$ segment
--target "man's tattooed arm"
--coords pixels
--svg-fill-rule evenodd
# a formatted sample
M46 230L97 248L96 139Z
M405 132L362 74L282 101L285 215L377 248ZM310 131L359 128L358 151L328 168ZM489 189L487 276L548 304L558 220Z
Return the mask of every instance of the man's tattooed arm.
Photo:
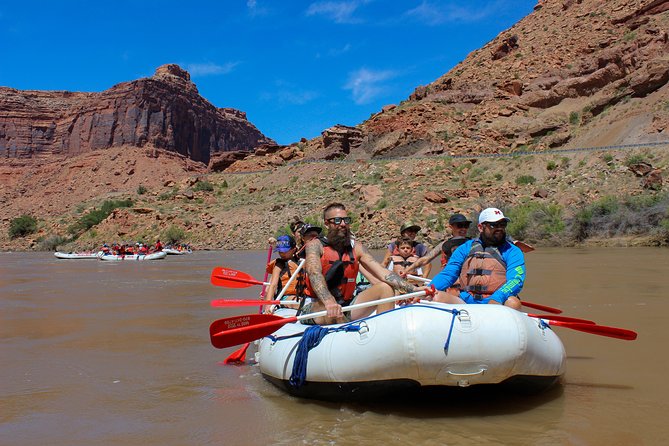
M403 291L405 294L414 292L417 288L412 284L403 279L397 274L392 272L385 277L385 282L397 290Z
M323 252L321 243L313 243L311 242L306 244L305 252L306 256L305 269L307 272L311 286L317 297L321 302L325 303L331 300L335 300L329 291L322 271L321 258Z

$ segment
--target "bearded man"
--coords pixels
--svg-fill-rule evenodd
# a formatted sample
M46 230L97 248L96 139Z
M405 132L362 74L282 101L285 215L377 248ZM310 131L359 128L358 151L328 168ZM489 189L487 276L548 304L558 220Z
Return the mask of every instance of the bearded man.
M479 238L467 241L458 247L452 254L445 268L431 282L439 292L434 300L447 303L490 304L502 304L520 311L521 303L517 296L522 289L526 275L524 256L522 251L507 239L506 226L510 220L498 208L487 208L480 213L478 221ZM457 281L460 285L459 297L442 291L452 286Z
M327 232L325 238L312 240L306 244L306 258L307 284L312 295L318 299L304 307L303 313L316 312L326 310L327 316L303 321L303 323L324 325L334 323L340 323L365 317L375 310L379 313L393 309L395 302L353 310L346 316L342 310L343 306L386 298L394 295L396 290L403 294L413 292L423 288L417 288L396 274L384 268L377 262L363 245L353 239L350 228L351 220L344 205L340 203L331 203L324 209L323 216ZM358 271L361 266L367 271L382 280L353 298Z

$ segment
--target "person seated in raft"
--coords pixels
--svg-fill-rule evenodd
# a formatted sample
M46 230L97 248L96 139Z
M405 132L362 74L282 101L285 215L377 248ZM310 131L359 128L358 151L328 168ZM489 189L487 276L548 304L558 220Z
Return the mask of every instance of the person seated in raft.
M304 244L301 234L301 230L305 223L297 217L294 217L294 221L289 224L289 227L292 235L295 240L298 251Z
M275 249L279 254L279 257L268 264L267 267L272 276L270 282L263 299L266 300L273 300L278 296L294 273L298 266L300 260L296 254L297 249L295 240L292 236L286 235L282 235L277 238ZM292 280L281 300L296 300L302 297L310 295L306 289L304 269L298 273L296 278ZM263 313L270 314L272 311L271 306L266 305L263 309ZM294 305L285 305L289 307L297 307Z
M413 244L413 249L412 254L419 258L425 256L427 253L427 247L423 244L416 241L417 234L421 231L421 227L407 220L400 228L400 238L409 238ZM387 268L390 262L390 257L393 255L398 255L398 251L395 242L391 242L387 247L384 258L380 264L385 268ZM423 270L423 277L428 277L431 267L428 263Z
M154 246L154 252L161 252L163 248L163 246L160 240L158 238Z
M471 238L466 236L472 222L460 213L455 213L449 219L449 226L452 236L444 240L438 244L424 256L412 265L406 268L404 278L406 274L415 275L417 270L422 267L431 263L437 256L441 255L441 264L442 268L447 264L448 260L457 247Z
M420 259L413 253L415 252L412 239L407 238L400 238L395 241L398 254L391 256L391 260L388 266L388 269L396 273L402 277L407 277L405 272L408 267L418 261ZM419 267L416 271L418 275L422 275L422 271ZM410 280L410 282L414 282Z
M526 270L523 252L507 240L506 227L510 220L498 208L486 208L479 214L478 223L479 237L465 242L454 251L444 269L433 278L432 284L439 291L433 300L446 303L491 304L501 304L519 310L521 306L520 300L516 297L522 289L526 276ZM461 283L458 295L442 292L457 282Z
M379 313L395 308L394 302L354 310L350 312L343 312L343 306L372 301L393 296L396 290L403 294L417 291L416 287L393 272L386 269L378 263L363 245L354 239L350 228L351 220L344 205L340 203L331 203L324 209L323 216L328 237L313 240L306 245L306 257L307 285L310 295L316 298L304 306L303 312L308 313L326 310L328 315L319 318L302 320L304 324L321 324L340 323L365 317L375 310ZM360 266L364 267L368 272L382 280L354 297L357 276Z
M316 226L306 223L301 228L299 232L301 237L302 242L302 246L298 250L297 255L301 258L305 258L305 248L306 244L312 240L317 239L322 231L321 227Z

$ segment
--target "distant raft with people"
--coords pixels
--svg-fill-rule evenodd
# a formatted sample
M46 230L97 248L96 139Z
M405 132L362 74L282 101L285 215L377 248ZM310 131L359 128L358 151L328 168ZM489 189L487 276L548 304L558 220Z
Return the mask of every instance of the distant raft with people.
M493 305L450 305L423 301L423 303L398 307L394 310L348 323L328 326L312 326L290 322L260 341L256 359L263 377L294 396L330 400L344 400L370 396L391 396L398 391L413 390L430 386L445 387L465 387L477 385L517 385L523 389L535 391L546 389L558 381L565 371L565 350L561 341L544 320L503 306ZM293 316L296 310L280 309L276 315Z
M167 257L166 253L161 251L147 254L137 254L133 253L121 255L122 254L106 254L99 257L101 260L108 261L137 261L158 260L163 259Z
M187 249L178 249L170 247L167 247L162 249L162 253L163 252L169 255L178 255L191 254L192 252L191 248Z
M103 251L91 252L62 252L58 251L54 253L55 257L59 259L97 259L103 255Z

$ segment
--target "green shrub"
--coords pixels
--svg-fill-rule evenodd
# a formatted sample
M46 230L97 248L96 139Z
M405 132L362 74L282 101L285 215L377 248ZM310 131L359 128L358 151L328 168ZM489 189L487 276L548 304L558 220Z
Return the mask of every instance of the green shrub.
M563 209L559 205L533 202L529 202L508 210L508 215L511 220L508 230L510 234L519 239L529 239L535 241L546 241L559 236L565 231L566 223L563 217Z
M182 228L175 225L172 225L164 231L162 237L161 237L165 242L169 244L174 244L179 242L185 238L185 232Z
M569 123L573 125L576 125L580 123L580 116L579 112L574 111L570 113L569 118Z
M220 187L223 188L228 188L228 184L226 180L224 180Z
M536 182L536 178L530 175L523 175L516 178L516 184L519 185L526 185L533 184Z
M10 221L9 234L10 238L15 239L13 238L24 237L37 231L37 221L34 217L30 215L24 214L19 217L15 218Z
M501 173L496 173L494 176L495 180L500 181L502 180L503 176Z
M642 155L638 154L636 155L631 155L626 158L625 163L626 167L632 166L632 165L641 163L646 162L645 157Z
M38 250L43 251L55 251L59 245L64 244L68 242L68 238L58 235L50 236L46 238L39 241L38 246Z
M139 185L137 189L137 193L138 195L142 195L146 193L147 192L147 188L144 186L143 185Z
M547 169L547 170L551 171L557 168L557 166L556 162L552 161L549 161L546 167Z
M130 198L125 200L108 200L104 201L99 209L94 209L88 212L78 219L77 222L72 225L68 228L68 232L73 235L79 234L86 231L92 227L97 225L109 216L112 212L114 210L118 208L130 207L134 204Z
M200 181L195 184L195 185L193 189L195 191L199 191L210 192L214 191L214 187L212 183L208 181Z

